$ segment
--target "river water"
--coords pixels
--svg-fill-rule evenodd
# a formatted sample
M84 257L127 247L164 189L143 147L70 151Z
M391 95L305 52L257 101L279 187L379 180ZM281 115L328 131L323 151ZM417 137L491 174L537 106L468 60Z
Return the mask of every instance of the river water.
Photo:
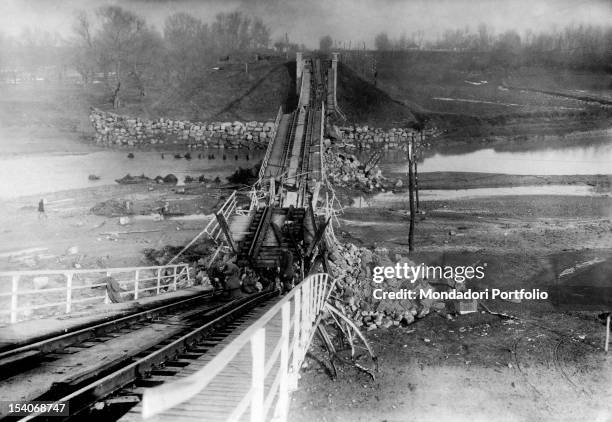
M419 190L419 200L454 200L498 196L552 195L575 196L610 196L610 193L604 193L596 192L592 187L584 185L543 185L539 186L525 186L490 188L453 189ZM408 207L409 193L405 192L399 193L385 192L366 197L362 196L358 196L354 198L353 206L360 208L388 206L399 206Z
M54 153L4 154L0 150L0 198L7 198L95 186L114 184L115 180L126 175L145 175L152 178L172 173L182 180L186 175L195 176L204 175L208 178L219 176L222 180L240 167L250 167L263 157L264 151L211 150L192 153L192 160L173 158L173 153L166 152L163 160L160 152L135 152L135 159L127 159L127 151L106 150L80 143L77 154L58 150ZM612 131L595 141L590 137L575 140L578 146L538 149L521 150L515 145L513 151L501 151L489 148L467 151L456 150L450 154L437 153L424 159L419 165L419 172L447 171L543 175L612 174ZM591 195L592 191L586 187L565 186L559 187L472 189L467 192L455 191L446 193L450 196L528 194L568 194ZM398 172L403 173L408 170L403 152L390 152L385 154L380 165L384 173ZM421 192L424 199L431 195L439 199L443 192ZM99 176L101 180L93 181L87 180L90 173ZM208 159L208 154L214 154L215 159ZM202 155L202 159L197 159L198 153ZM368 154L362 153L361 159Z
M95 186L115 184L115 179L121 178L129 173L134 176L143 174L151 178L172 173L182 180L188 175L194 177L201 175L213 179L218 175L223 181L239 167L253 167L266 151L258 150L249 152L232 150L213 150L191 153L191 160L173 158L175 153L166 152L162 160L160 152L134 152L135 158L127 158L127 151L97 150L90 153L70 154L0 156L0 197L7 198ZM100 180L93 181L87 180L90 173L99 176ZM215 159L208 159L208 154L214 154ZM203 158L197 159L199 152ZM226 159L222 159L225 153Z
M510 151L501 151L491 148L485 148L474 151L455 151L450 154L438 152L431 156L425 158L418 165L419 172L469 172L498 173L518 175L579 175L612 174L612 134L605 139L600 139L595 143L590 139L586 142L576 141L583 144L578 146ZM389 152L384 155L380 166L384 173L406 173L408 169L405 158L405 153Z

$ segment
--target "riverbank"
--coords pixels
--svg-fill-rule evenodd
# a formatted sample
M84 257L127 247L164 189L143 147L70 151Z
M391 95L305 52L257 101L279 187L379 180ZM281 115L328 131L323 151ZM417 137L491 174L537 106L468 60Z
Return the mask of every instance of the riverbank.
M73 268L99 268L148 265L142 251L147 248L160 249L168 245L182 246L202 230L217 209L231 192L214 185L195 184L178 189L174 186L151 184L121 185L115 184L46 194L45 217L37 211L38 196L26 196L4 201L0 206L0 232L3 240L0 249L0 270L15 270ZM107 201L123 204L127 201L131 204L132 212L120 214L129 217L121 223L119 214L91 212L93 207ZM172 216L164 219L159 218L159 212L165 205Z

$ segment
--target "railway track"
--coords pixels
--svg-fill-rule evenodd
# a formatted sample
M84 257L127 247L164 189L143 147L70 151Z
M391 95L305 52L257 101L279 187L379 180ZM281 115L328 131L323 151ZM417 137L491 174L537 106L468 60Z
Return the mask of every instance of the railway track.
M150 308L127 315L111 318L105 321L79 327L67 332L52 334L48 337L24 344L0 350L0 382L12 374L37 363L46 355L69 347L73 347L85 342L102 341L110 333L126 329L130 327L135 328L139 324L170 313L179 311L184 308L197 305L214 297L213 292L204 292L192 297Z
M183 367L204 354L227 336L240 324L247 320L251 311L256 307L276 296L276 292L264 292L229 302L212 302L211 296L193 298L100 324L77 331L64 338L53 338L26 346L25 353L41 349L37 359L21 360L20 374L0 380L0 397L23 401L49 401L68 404L70 415L63 420L116 420L140 400L143 388L159 384L165 376L172 376L176 369ZM62 420L57 417L50 418L39 414L31 414L20 419L3 414L1 420Z

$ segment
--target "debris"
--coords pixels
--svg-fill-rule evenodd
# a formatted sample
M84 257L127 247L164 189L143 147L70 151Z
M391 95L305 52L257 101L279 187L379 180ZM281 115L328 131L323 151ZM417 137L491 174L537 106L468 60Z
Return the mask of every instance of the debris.
M49 277L45 276L38 276L33 278L33 283L36 290L42 289L48 286L49 282Z
M66 251L66 255L74 255L78 253L79 251L79 250L78 246L71 246L73 247L69 247Z
M152 181L151 179L147 177L143 174L139 176L132 176L128 173L127 175L120 179L115 179L115 181L119 184L134 184L147 183Z
M163 182L165 183L172 184L177 184L178 182L178 178L173 174L168 174L163 178Z
M110 217L114 217L123 216L131 213L126 206L126 202L112 199L105 201L101 202L95 205L90 210L93 214L101 216Z

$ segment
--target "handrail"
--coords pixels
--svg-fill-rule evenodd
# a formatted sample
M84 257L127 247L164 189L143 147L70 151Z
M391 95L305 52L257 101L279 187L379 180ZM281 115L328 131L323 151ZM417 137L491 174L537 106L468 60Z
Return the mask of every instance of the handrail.
M136 270L142 270L155 269L169 267L180 267L186 264L167 264L162 266L153 266L131 267L118 267L98 269L75 269L65 270L61 269L53 270L27 270L21 271L17 270L5 271L0 271L0 277L16 275L20 276L35 275L53 275L64 274L68 272L77 274L107 272L128 272Z
M308 277L224 348L201 369L191 375L171 383L167 383L144 391L142 402L142 417L146 419L191 399L202 391L233 362L236 357L249 345L252 365L250 387L244 397L237 402L232 413L226 420L238 420L249 407L251 422L272 419L268 417L268 409L276 399L273 415L274 420L286 421L288 412L290 390L296 389L298 373L317 326L318 318L324 307L333 287L328 274L316 274ZM265 349L266 337L269 331L273 332L274 328L267 326L273 320L277 320L280 313L281 324L280 338L271 348L272 352L266 355ZM268 372L277 371L270 375L273 379L272 387L266 390L264 383Z
M217 219L213 217L201 232L200 232L185 246L167 263L171 264L199 239L203 234L208 234L210 238L216 242L222 232ZM237 191L234 191L221 207L217 213L222 213L226 220L233 214L236 208L237 199L236 198Z
M326 174L324 168L324 139L325 117L325 101L322 101L321 108L321 122L320 145L320 176L322 181L326 179Z
M273 147L278 129L283 113L283 109L282 105L281 105L277 114L275 121L273 130L267 147L266 152L262 161L262 164L259 172L257 184L260 184L264 177L267 166Z
M9 314L9 320L11 324L18 322L22 314L31 315L26 312L47 308L61 308L55 312L48 312L44 315L69 314L75 310L74 304L97 302L106 303L110 301L106 289L103 294L92 295L98 288L106 288L107 283L88 283L86 278L82 279L81 276L98 274L98 278L108 277L114 275L117 282L121 284L124 290L118 293L122 296L132 296L134 301L147 291L151 295L159 295L163 289L177 290L179 281L186 280L188 283L191 279L190 267L186 264L177 264L159 266L89 269L12 271L0 272L0 278L11 278L11 289L7 292L0 292L0 299L9 298L10 302L6 308L0 307L0 315ZM20 300L20 297L29 297L28 301Z

